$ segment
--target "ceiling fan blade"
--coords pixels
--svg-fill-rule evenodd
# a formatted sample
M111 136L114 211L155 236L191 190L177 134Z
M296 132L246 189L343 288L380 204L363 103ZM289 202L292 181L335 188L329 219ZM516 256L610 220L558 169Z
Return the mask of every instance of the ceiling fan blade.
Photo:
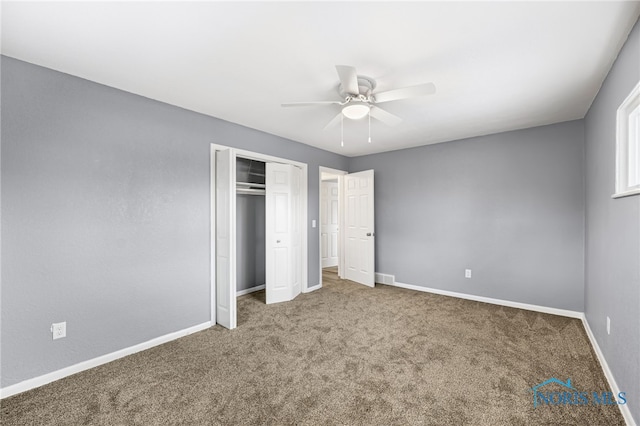
M396 89L374 94L375 102L378 103L391 101L432 94L436 91L435 85L431 83L422 84Z
M339 101L313 101L309 102L302 102L284 103L280 105L283 107L291 107L304 106L325 105L336 104L340 104L343 102Z
M370 109L370 115L375 118L384 123L390 126L396 126L402 122L401 118L382 109L373 105Z
M342 65L336 65L336 69L338 73L342 86L342 88L346 93L354 95L359 95L359 90L356 70L354 67Z
M342 112L340 112L322 129L325 130L326 130L334 126L341 121L342 117Z

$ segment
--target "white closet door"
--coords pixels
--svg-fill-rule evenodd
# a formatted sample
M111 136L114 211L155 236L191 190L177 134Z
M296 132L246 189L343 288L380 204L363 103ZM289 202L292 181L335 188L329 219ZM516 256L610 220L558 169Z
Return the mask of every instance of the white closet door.
M224 327L231 329L236 328L236 235L236 204L235 181L236 156L232 149L216 152L216 286L216 322Z
M360 172L344 175L345 213L345 259L344 278L372 287L375 285L375 251L374 228L374 170Z
M300 293L301 285L301 229L299 217L300 191L300 170L291 165L272 163L266 163L266 170L266 271L266 303L271 304L290 300Z

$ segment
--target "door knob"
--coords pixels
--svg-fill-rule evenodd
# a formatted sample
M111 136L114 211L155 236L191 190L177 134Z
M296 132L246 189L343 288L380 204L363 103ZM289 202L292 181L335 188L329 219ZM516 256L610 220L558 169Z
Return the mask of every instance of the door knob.
M372 236L372 233L368 232L370 233L365 234L368 236Z
M280 243L281 241L282 240L277 240L276 243Z

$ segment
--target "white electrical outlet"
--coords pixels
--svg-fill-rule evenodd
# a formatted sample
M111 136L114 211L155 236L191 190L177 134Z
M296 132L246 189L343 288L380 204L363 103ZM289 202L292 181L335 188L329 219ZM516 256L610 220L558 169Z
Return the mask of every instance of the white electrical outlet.
M52 323L51 328L52 335L53 339L54 340L66 337L66 322L63 322L59 323Z
M606 324L607 334L610 335L611 329L611 322L610 317L607 316L606 319Z
M472 273L471 269L465 269L465 278L470 278L472 277Z

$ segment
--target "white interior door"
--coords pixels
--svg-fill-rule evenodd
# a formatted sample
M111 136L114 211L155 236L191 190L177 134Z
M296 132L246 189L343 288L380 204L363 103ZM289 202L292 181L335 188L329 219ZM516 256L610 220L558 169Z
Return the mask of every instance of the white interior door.
M265 180L266 186L266 198L265 202L266 210L266 303L270 304L291 300L301 292L301 227L300 216L300 170L293 165L274 163L267 163Z
M322 268L329 267L338 266L338 250L339 242L338 238L339 224L339 191L337 182L321 182L321 232Z
M344 229L345 236L344 243L345 254L344 278L372 287L375 285L374 200L374 170L360 172L344 175L345 222Z
M236 206L235 177L236 159L235 152L231 149L216 152L216 195L216 264L216 322L224 327L231 329L236 328L236 259L235 255L236 247Z

